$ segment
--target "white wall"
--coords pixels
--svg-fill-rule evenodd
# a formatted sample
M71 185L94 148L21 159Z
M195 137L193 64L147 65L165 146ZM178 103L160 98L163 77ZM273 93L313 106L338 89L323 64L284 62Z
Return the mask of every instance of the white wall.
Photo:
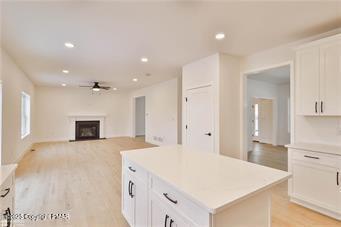
M290 112L289 104L288 104L290 96L290 84L282 84L277 86L278 90L277 95L278 93L278 115L277 120L278 118L277 133L277 144L280 145L285 145L290 143L290 124L289 120Z
M187 90L193 88L208 85L212 85L213 96L214 126L214 148L215 152L221 154L233 157L239 157L240 149L239 139L240 135L239 115L240 95L240 70L239 66L240 60L238 57L218 53L204 58L186 65L183 67L182 92L185 96ZM183 98L183 106L182 113L183 121L186 122L186 104ZM183 136L183 141L185 144L186 134L185 125L184 123L182 128Z
M130 106L132 110L130 117L130 135L135 137L135 131L134 102L134 98L142 96L145 96L146 110L146 123L145 121L146 132L145 134L147 142L158 145L169 145L178 143L178 94L178 78L177 78L151 86L147 87L131 92L130 97Z
M69 115L80 115L93 114L106 115L104 133L106 138L118 136L129 136L129 94L127 93L117 93L113 91L108 91L96 93L86 88L72 88L36 87L36 140L37 142L69 140Z
M135 135L138 136L144 136L145 134L145 97L143 96L135 99Z
M25 74L16 64L6 52L2 50L2 65L1 78L3 86L3 92L2 99L3 97L2 107L3 113L2 118L3 122L2 133L2 164L15 163L29 150L34 141L34 119L33 117L35 113L35 87ZM31 134L23 139L21 139L21 93L23 91L31 96Z
M338 129L338 125L341 120L341 117L307 117L295 115L294 120L295 124L295 128L291 131L294 132L294 141L299 142L327 143L337 145L341 145L341 134ZM337 30L329 33L324 34L314 37L309 38L275 48L271 49L248 56L243 59L242 70L240 71L245 72L254 70L258 70L262 68L280 64L284 62L294 62L294 47L299 44L331 35L336 33L341 32L341 30ZM241 109L243 109L242 102L241 104ZM240 141L243 143L243 140Z

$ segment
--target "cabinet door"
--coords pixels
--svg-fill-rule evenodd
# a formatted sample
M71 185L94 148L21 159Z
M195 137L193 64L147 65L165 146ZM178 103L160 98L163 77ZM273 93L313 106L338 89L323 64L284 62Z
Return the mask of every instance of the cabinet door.
M184 218L181 217L181 215L177 214L173 209L169 207L160 200L157 195L156 195L152 193L152 197L150 201L150 206L151 216L150 214L151 220L151 227L187 227L188 225Z
M132 178L129 174L125 173L124 175L123 173L122 195L122 212L125 218L130 226L134 226L135 200L136 196L132 196L131 190L132 186Z
M296 94L297 104L296 108L297 110L297 114L304 115L319 115L319 72L320 68L319 49L318 47L312 47L300 50L296 53L296 81Z
M341 41L334 41L334 42L321 46L320 51L320 60L321 64L320 79L320 107L321 115L341 115Z
M293 161L292 166L293 179L292 180L292 190L293 188L292 196L296 198L316 205L330 210L338 212L339 210L341 193L339 192L340 186L338 186L337 177L338 169L334 167L325 166L316 164L306 163L302 161Z
M139 179L135 178L132 182L132 193L135 198L135 212L134 216L135 222L135 227L144 227L148 226L148 199L147 184Z

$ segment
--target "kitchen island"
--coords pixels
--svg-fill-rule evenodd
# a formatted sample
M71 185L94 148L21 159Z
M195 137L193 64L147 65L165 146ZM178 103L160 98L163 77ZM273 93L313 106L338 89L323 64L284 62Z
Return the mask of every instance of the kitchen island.
M122 212L130 226L171 227L194 226L229 227L250 227L255 226L260 227L271 226L271 198L270 189L277 184L287 180L291 175L287 172L282 171L219 155L194 151L180 145L175 146L161 147L124 151L122 153Z

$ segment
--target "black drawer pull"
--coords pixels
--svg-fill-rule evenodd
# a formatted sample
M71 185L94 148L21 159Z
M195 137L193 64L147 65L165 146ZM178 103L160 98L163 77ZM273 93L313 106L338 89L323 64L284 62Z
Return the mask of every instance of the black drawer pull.
M175 204L179 203L178 202L177 200L174 200L169 197L168 198L168 193L163 193L164 196L170 201Z
M1 195L2 198L6 197L9 192L10 192L10 188L7 188L3 190L6 191L5 194Z
M172 218L170 222L170 227L172 227L172 226L174 222L174 220Z
M318 112L317 108L318 102L315 102L315 113L319 113Z
M6 220L6 227L11 227L11 221L12 217L11 216L11 212L10 208L8 208L5 210L5 214L4 212L3 216Z
M304 156L304 157L314 159L319 159L321 158L313 156L305 155Z
M134 198L133 189L134 184L135 183L131 182L130 189L131 194L131 198Z
M134 170L130 165L128 168L128 169L133 172L136 172L135 168Z
M128 191L130 198L131 196L131 183L133 182L129 181L128 187Z
M167 227L167 223L169 216L167 215L165 216L164 227Z
M339 173L338 171L336 176L337 186L339 186Z

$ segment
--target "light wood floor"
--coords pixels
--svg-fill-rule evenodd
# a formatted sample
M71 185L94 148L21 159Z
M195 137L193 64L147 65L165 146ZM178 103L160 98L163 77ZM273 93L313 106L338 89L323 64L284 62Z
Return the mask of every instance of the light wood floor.
M144 142L134 139L124 137L97 141L46 143L36 145L34 151L26 155L19 165L16 175L16 213L38 214L43 213L70 213L70 221L27 222L21 226L77 226L84 227L88 226L119 227L128 225L121 214L121 160L119 152L122 150L149 147L153 146ZM313 227L332 227L341 226L337 221L299 206L289 203L286 193L286 184L281 184L273 190L273 199L272 222L274 227L288 227L292 226Z
M270 144L266 144L255 142L253 144L252 152L251 150L248 154L248 161L251 162L262 165L282 170L287 171L288 161L288 157L287 150L288 149L283 146L274 146Z

